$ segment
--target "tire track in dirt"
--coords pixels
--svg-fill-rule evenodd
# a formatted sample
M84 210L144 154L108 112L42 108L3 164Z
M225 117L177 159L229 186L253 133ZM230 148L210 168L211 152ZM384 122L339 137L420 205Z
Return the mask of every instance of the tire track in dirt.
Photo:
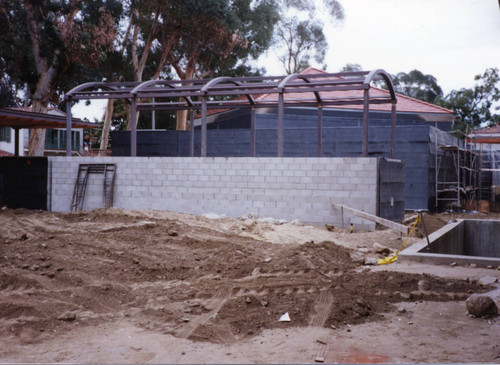
M327 289L321 291L314 307L314 313L311 318L310 325L314 327L323 327L327 320L332 308L334 300L333 294Z
M223 306L229 298L232 292L232 287L226 287L219 289L216 293L204 306L209 312L203 314L187 324L184 328L177 332L177 336L181 338L189 338L196 330L199 326L207 323L211 318L215 318Z

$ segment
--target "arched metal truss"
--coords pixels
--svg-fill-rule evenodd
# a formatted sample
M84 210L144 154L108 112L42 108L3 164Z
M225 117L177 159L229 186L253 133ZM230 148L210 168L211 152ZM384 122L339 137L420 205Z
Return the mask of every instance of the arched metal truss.
M106 99L127 99L131 105L131 120L136 121L136 111L157 110L188 110L190 117L190 154L194 155L194 112L201 114L201 156L206 156L207 148L207 114L210 109L226 110L245 108L251 108L251 154L255 157L255 108L276 108L278 112L278 145L277 156L283 157L285 107L318 107L318 156L321 156L322 114L323 108L350 105L363 105L363 139L362 152L364 157L368 156L368 140L369 108L370 104L392 104L391 113L391 157L395 156L396 97L390 75L382 69L370 71L307 74L301 73L284 76L220 77L212 79L186 80L153 80L142 82L119 82L111 83L93 82L80 85L69 91L65 96L67 104L67 134L71 134L71 102L79 100ZM370 95L371 83L379 80L385 81L388 92L376 95ZM137 130L135 121L131 127L131 156L137 156ZM67 155L71 154L71 143L67 144ZM155 102L149 102L153 97Z

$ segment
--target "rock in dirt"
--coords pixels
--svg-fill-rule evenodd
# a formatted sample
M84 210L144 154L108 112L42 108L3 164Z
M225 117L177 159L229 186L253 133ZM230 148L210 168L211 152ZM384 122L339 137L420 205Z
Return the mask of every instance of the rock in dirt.
M324 357L320 356L318 356L315 358L315 362L322 363L325 361Z
M400 293L401 298L408 300L412 299L411 298L411 294L409 293Z
M492 298L486 295L472 294L466 301L466 308L468 313L476 317L481 317L487 315L494 315L498 314L498 308L496 304Z
M365 257L362 253L353 251L353 252L350 253L350 257L353 262L357 263L362 265L365 264Z
M364 260L364 265L377 265L377 260L376 258L366 257Z
M174 237L178 236L178 232L174 231L169 231L167 232L168 236Z
M28 237L27 233L25 233L21 235L20 240L24 240L23 241L28 239Z
M383 255L387 255L391 252L390 248L387 247L380 244L376 242L375 242L372 247L375 252Z
M76 318L76 314L72 312L65 312L57 318L58 320L67 321L74 321Z
M202 216L209 219L223 219L228 218L228 216L224 214L208 213L204 214Z
M490 285L498 281L498 279L496 277L492 276L486 276L479 279L479 283L483 285Z
M325 228L329 231L334 231L335 227L334 226L329 224L325 224Z
M431 286L429 281L425 279L423 279L418 282L418 286L419 290L424 291L430 290L430 288Z

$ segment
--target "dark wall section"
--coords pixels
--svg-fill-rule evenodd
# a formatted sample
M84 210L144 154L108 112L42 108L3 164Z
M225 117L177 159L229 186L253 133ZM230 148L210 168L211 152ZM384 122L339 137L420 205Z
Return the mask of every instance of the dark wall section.
M405 201L405 165L404 161L381 158L379 161L379 173L378 216L387 219L394 221L399 221L404 219Z
M429 198L429 139L430 127L426 125L403 125L396 128L396 158L405 161L406 184L405 185L406 209L427 209ZM139 131L137 136L138 140L138 156L189 156L189 131ZM324 157L362 157L362 127L323 127L322 140L323 147L322 152ZM213 157L245 157L250 156L250 131L246 129L220 129L207 131L207 155ZM284 157L317 157L317 128L303 128L297 129L287 128L284 132ZM390 126L380 127L369 127L369 144L368 148L370 157L390 157ZM275 157L277 153L277 129L256 129L256 157ZM130 156L130 132L112 132L113 146L113 156ZM195 129L195 156L200 156L200 131Z
M14 209L19 208L47 210L47 184L48 162L47 157L4 157L0 159L0 205L6 205L10 208Z

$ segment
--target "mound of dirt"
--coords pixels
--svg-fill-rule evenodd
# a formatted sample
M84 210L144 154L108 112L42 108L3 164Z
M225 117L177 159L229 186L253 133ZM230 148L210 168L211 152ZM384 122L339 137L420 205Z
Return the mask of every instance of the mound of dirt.
M472 292L482 291L481 285L470 281L447 280L425 275L379 272L373 272L354 263L350 257L350 249L331 242L296 244L276 244L243 236L227 228L241 223L224 221L219 224L199 217L174 215L150 212L134 212L110 209L68 214L9 210L0 213L0 336L17 336L28 342L40 341L64 332L125 318L137 326L183 338L213 342L228 343L260 333L264 329L303 326L336 327L380 319L382 314L393 309L391 303L422 300L430 301L463 300ZM279 317L288 312L291 322L278 322Z

